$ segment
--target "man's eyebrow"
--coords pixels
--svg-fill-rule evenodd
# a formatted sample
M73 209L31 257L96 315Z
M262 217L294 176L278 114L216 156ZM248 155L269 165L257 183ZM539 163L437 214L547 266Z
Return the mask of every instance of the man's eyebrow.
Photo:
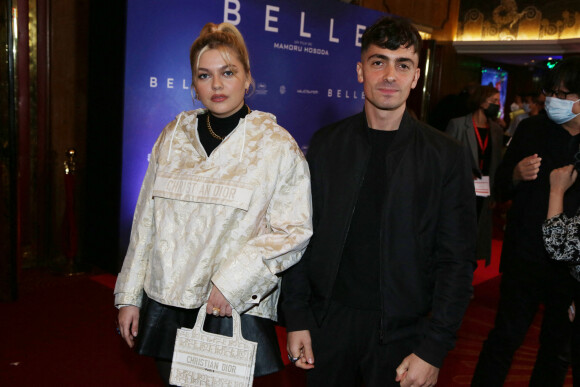
M378 59L387 60L387 61L392 59L387 56L382 54L378 54L378 53L370 56L367 60ZM412 59L408 57L397 57L396 59L395 57L395 62L401 63L408 62L414 63Z
M388 60L390 59L386 56L382 54L377 54L379 53L375 54L374 54L368 57L367 60L377 59Z

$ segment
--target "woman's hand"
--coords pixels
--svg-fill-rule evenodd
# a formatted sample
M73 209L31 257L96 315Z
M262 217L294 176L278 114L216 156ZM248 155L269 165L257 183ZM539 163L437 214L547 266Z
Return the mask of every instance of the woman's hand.
M574 168L574 165L570 165L553 170L550 175L550 192L547 219L551 219L553 217L562 213L564 207L563 200L566 190L573 184L577 177L577 172Z
M135 338L137 337L139 324L139 308L135 306L129 305L129 306L120 307L118 315L118 326L121 336L127 343L130 348L133 348L135 343Z
M564 193L575 181L577 177L578 172L574 169L574 165L569 165L564 167L553 170L550 175L550 190L553 192Z
M212 285L212 289L209 297L207 302L207 306L206 310L207 314L211 314L217 317L218 316L224 317L225 316L231 317L232 313L232 309L230 304L218 288L214 285ZM213 313L215 309L218 312Z

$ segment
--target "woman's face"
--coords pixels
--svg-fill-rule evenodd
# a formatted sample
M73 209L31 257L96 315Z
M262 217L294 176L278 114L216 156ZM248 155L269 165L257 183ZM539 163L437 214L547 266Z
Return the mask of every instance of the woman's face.
M486 99L480 106L481 109L484 110L488 108L491 103L498 105L500 104L500 95L499 93L495 93Z
M238 110L244 105L244 99L245 91L250 85L250 77L245 71L243 65L231 49L224 48L227 52L230 60L230 64L227 63L218 49L209 49L200 55L198 68L194 78L194 87L199 99L209 110L215 117L224 118L230 116Z

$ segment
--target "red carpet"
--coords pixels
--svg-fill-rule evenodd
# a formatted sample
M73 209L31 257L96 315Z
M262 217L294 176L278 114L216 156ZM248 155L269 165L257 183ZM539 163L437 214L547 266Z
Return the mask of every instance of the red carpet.
M471 302L465 315L459 332L455 349L449 353L440 374L438 386L469 386L478 358L482 345L493 325L499 296L499 287L500 281L499 266L502 242L498 240L493 240L492 249L492 259L490 265L485 268L483 260L478 262L478 267L474 273L474 298ZM535 360L539 343L539 335L541 324L542 314L540 310L528 332L525 341L516 353L504 387L527 387ZM564 385L571 387L573 382L570 370Z
M117 386L121 387L140 386L159 386L160 382L152 359L133 354L115 332L116 309L112 307L113 298L112 293L115 277L107 274L70 277L57 276L44 271L26 270L23 274L20 299L14 303L0 303L0 386L18 387L39 386L79 386L88 387ZM500 245L494 242L494 258L488 268L480 267L475 272L475 297L469 307L458 335L457 346L449 355L440 374L438 386L468 386L483 342L492 326L498 297L499 281L497 274ZM541 315L539 314L531 328L524 344L517 353L505 386L512 387L527 386L537 349ZM281 386L296 387L305 386L304 372L289 365L283 372L257 379L253 385L260 387ZM565 386L573 386L570 375Z
M137 355L127 349L115 332L115 321L116 309L111 307L112 293L110 288L90 280L89 276L64 277L36 271L23 271L21 298L16 303L0 303L0 385L13 387L48 386L160 386L160 381L151 360Z

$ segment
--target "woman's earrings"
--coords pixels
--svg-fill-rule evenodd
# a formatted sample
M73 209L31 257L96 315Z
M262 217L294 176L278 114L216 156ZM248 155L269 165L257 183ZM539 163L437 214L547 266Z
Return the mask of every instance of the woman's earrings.
M197 91L195 91L195 97L193 93L194 93L194 88L192 85L190 88L190 92L193 100L196 101L194 100L199 100L199 99Z

